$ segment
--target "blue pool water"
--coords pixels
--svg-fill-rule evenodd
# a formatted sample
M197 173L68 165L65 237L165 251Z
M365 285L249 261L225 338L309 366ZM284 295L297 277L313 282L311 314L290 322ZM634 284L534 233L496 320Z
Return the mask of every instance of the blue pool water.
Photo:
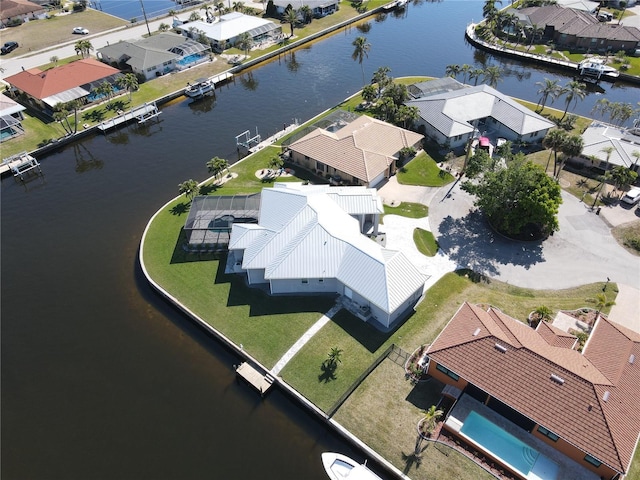
M531 470L539 455L538 451L530 447L512 435L474 411L472 411L464 422L460 432L472 440L484 449L521 472L526 476Z
M189 55L184 57L176 62L178 65L182 66L186 66L192 63L194 63L201 59L204 56L200 54L191 54Z

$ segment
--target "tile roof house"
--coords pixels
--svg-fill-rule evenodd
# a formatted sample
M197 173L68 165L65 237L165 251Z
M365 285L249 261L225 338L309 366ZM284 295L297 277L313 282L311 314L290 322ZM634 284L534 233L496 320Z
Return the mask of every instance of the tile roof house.
M599 22L597 18L588 12L571 8L565 8L556 4L537 7L529 7L511 11L516 14L522 23L537 26L544 29L544 39L551 41L561 49L576 49L594 52L616 52L623 50L632 55L640 46L640 30L636 27L610 23Z
M406 102L406 106L417 107L420 117L418 130L424 129L425 135L440 144L453 148L464 146L469 139L479 134L494 138L501 137L512 141L533 143L541 141L549 130L554 127L554 123L539 115L486 84L458 89L450 89L442 93L429 94Z
M543 322L535 330L492 307L486 310L465 302L428 349L430 374L463 392L457 401L468 395L476 399L481 409L483 404L525 430L516 429L525 437L534 437L593 473L598 478L614 479L628 471L640 434L640 365L637 359L640 354L640 334L601 317L597 320L582 353L574 349L575 338ZM457 420L445 422L445 427L464 439L464 419L459 414ZM517 477L526 478L528 473L515 469Z
M304 185L300 183L276 183L274 187L262 189L258 224L234 223L231 231L227 271L246 274L249 285L266 286L271 294L341 294L347 303L358 308L363 318L381 329L387 329L406 317L422 296L426 278L402 252L386 249L362 233L373 224L375 233L379 215L383 213L382 201L375 190L363 187L333 187L326 185Z
M51 113L56 104L78 99L86 103L92 101L92 90L100 84L106 81L114 85L118 77L122 75L118 70L97 60L88 58L43 71L37 68L26 70L10 76L4 79L11 87L13 91L17 93L18 97L24 96L31 105L47 113Z
M421 149L422 135L367 116L363 115L348 124L340 123L324 128L318 128L289 145L292 162L299 164L321 176L329 178L339 176L341 181L373 187L395 173L399 153L403 148L412 147L417 150Z
M3 26L8 25L15 21L22 22L46 17L46 12L45 8L38 4L25 0L2 0L2 4L0 10L0 20Z
M198 59L189 62L189 67L208 59L208 47L190 39L185 39L183 36L165 32L156 34L150 37L133 42L123 41L100 48L97 52L98 59L117 68L130 70L148 80L181 68L181 60L190 55Z

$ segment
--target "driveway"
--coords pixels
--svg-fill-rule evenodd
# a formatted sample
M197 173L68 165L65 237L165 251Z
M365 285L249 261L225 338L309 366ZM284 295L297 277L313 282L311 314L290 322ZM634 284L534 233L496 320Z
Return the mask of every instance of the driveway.
M548 289L568 288L593 282L604 282L608 277L614 282L640 289L640 257L634 256L618 245L611 235L609 228L600 217L589 211L588 206L569 194L562 193L563 203L560 208L559 217L560 230L543 242L521 242L508 240L493 232L480 212L474 210L472 198L456 185L439 190L430 203L429 222L432 230L444 252L458 265L471 268L490 277L525 288Z

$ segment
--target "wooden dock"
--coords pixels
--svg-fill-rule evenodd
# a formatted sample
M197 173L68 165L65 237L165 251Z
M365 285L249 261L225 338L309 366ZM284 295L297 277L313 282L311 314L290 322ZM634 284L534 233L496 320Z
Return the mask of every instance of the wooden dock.
M97 127L102 131L105 132L110 129L129 122L135 120L139 123L145 123L148 119L156 117L162 113L158 108L155 102L153 103L145 104L139 107L130 110L126 112L121 112L118 116L100 123Z
M274 379L271 375L262 373L248 363L244 362L236 368L236 374L256 390L263 396L266 394L273 383Z

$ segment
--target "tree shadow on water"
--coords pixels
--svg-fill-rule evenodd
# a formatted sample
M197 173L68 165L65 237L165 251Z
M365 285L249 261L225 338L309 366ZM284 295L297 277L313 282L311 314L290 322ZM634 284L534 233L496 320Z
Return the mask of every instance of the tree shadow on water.
M512 265L521 266L527 269L536 264L544 261L541 241L526 242L507 239L494 231L489 225L484 216L478 211L473 211L460 218L447 217L443 219L438 228L438 243L445 253L462 268L466 268L490 276L499 275L499 265Z

